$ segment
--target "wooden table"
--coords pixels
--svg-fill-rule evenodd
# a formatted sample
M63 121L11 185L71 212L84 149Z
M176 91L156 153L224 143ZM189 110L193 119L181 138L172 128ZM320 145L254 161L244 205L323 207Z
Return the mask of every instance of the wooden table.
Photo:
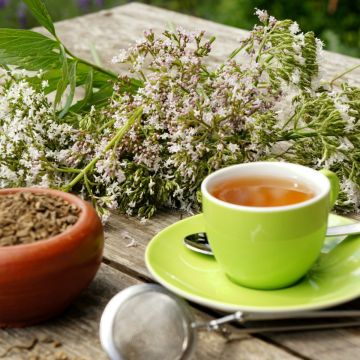
M100 345L98 333L99 320L104 307L111 297L121 290L134 284L152 281L144 263L144 252L147 244L155 233L180 219L181 213L161 213L143 226L138 220L120 215L113 215L106 227L106 240L103 264L95 279L90 286L71 306L63 315L58 318L40 325L24 329L9 329L0 331L0 359L60 359L64 360L87 359L101 360L107 358ZM149 6L133 3L128 5L57 23L57 29L60 37L71 50L80 56L92 60L90 48L95 47L104 65L120 72L120 68L110 64L110 60L120 48L126 47L141 35L144 29L151 28L158 32L173 25L180 25L188 29L204 29L209 33L217 36L211 61L215 63L220 61L236 47L236 43L245 31ZM260 359L293 360L297 359L330 360L338 359L345 360L360 359L360 327L352 329L274 334L250 336L240 341L228 342L220 335L213 333L201 333L195 359L251 360ZM360 63L360 60L332 53L326 53L325 71L333 76L345 69ZM208 319L215 315L211 311L196 306L194 310L200 319ZM349 75L350 81L360 86L360 68ZM354 301L346 307L359 308L359 301ZM129 247L129 237L136 239L136 246Z

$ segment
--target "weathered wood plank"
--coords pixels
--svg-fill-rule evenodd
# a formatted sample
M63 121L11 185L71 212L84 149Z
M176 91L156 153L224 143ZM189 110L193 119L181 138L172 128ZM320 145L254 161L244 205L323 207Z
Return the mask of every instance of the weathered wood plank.
M272 340L277 342L300 353L308 358L322 360L355 360L360 358L360 330L358 329L346 330L334 330L314 332L293 333L271 336Z
M177 212L163 212L156 215L154 219L149 220L146 224L141 224L138 219L121 215L113 215L110 219L105 228L106 233L105 237L106 243L104 255L107 260L112 262L112 266L122 266L137 274L138 277L152 278L145 267L144 259L144 255L146 247L151 238L158 232L170 224L174 223L180 219L181 214Z

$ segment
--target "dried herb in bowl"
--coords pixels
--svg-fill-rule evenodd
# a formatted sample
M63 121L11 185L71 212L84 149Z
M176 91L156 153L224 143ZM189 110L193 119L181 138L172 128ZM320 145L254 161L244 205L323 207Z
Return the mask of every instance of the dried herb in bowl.
M7 246L32 243L38 241L47 239L63 232L76 223L79 217L80 209L75 205L70 203L59 197L37 193L25 192L17 193L0 196L0 246Z

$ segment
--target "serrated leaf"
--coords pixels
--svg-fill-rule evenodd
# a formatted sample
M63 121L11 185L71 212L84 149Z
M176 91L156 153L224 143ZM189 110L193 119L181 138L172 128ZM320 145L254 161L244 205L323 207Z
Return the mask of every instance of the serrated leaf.
M59 43L43 35L30 30L9 29L0 29L0 64L17 66L30 71L43 70L55 68L60 66L59 53Z
M70 64L70 68L68 74L68 79L70 87L70 91L65 103L65 105L62 111L60 113L58 117L63 118L69 110L74 98L76 85L76 73L77 61L75 61Z
M52 35L56 37L56 34L52 19L45 6L42 0L22 0L25 2L29 9L40 24L46 28Z

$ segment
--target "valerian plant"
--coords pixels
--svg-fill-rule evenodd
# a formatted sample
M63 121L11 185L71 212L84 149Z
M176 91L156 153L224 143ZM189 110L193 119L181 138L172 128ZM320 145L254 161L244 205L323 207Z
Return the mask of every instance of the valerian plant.
M326 168L336 171L341 181L341 193L336 207L340 211L360 211L360 89L343 83L338 86L322 81L322 43L310 32L303 34L296 23L290 20L278 21L264 11L256 10L261 24L256 26L222 64L212 67L207 60L215 38L207 37L204 31L188 32L180 28L157 36L150 30L132 47L114 56L113 63L126 63L131 76L117 75L93 65L71 54L58 38L50 18L40 0L26 1L53 37L47 47L53 50L48 58L38 49L39 55L31 54L38 35L31 34L33 45L19 50L0 37L0 62L5 69L2 81L0 107L0 186L48 186L76 192L91 200L104 217L111 209L120 209L127 214L147 218L163 207L174 207L189 211L199 211L199 186L204 177L216 169L238 163L265 160L291 161L317 169ZM79 86L85 87L84 98L74 102L75 89ZM19 43L23 35L12 33ZM48 95L53 92L55 100L50 101ZM33 63L28 56L35 56Z

